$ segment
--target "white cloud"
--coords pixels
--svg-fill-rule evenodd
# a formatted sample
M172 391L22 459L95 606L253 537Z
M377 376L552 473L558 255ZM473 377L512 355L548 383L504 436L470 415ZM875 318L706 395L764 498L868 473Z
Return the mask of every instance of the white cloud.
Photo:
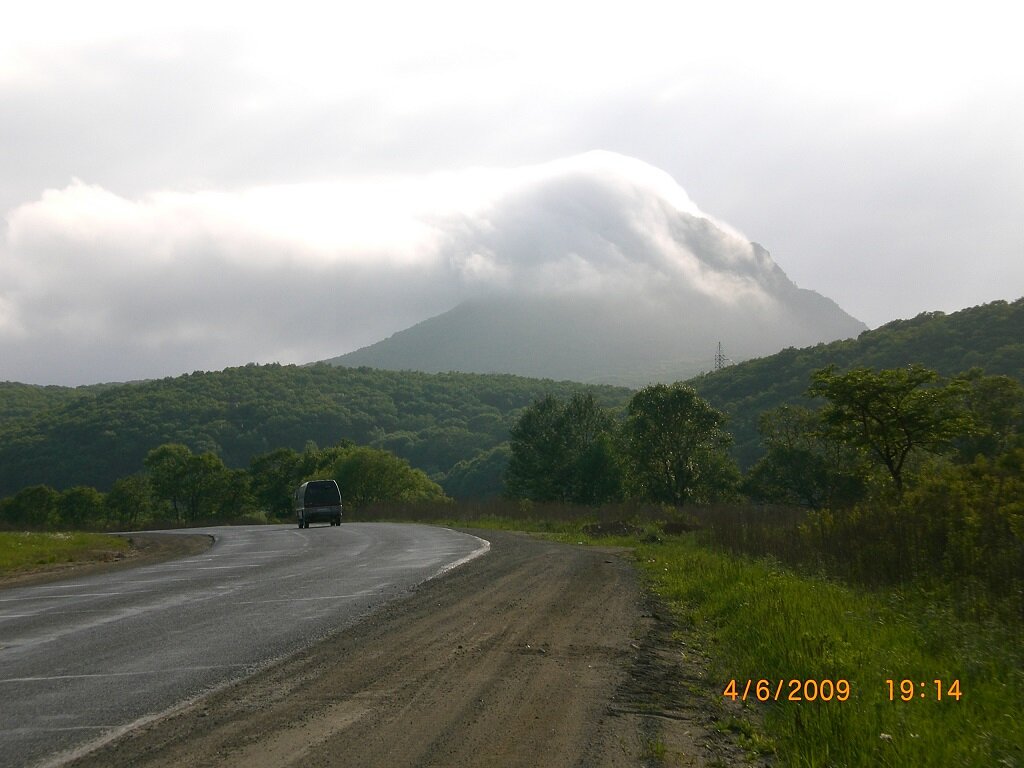
M462 173L192 193L160 191L132 199L77 180L11 212L0 267L0 349L9 366L0 377L42 380L133 378L251 361L302 362L346 352L446 310L462 300L507 292L633 296L647 300L698 293L732 301L765 295L757 280L763 276L749 245L736 232L719 230L666 174L635 160L608 153L592 153L546 164L512 169L472 169ZM93 353L96 369L66 372L65 359ZM111 350L121 350L117 364L110 369Z

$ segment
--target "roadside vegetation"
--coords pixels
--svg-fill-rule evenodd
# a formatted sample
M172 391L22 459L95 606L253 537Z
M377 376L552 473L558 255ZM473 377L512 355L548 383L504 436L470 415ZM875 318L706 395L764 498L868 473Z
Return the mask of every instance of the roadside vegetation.
M768 559L749 559L709 549L689 538L637 546L636 557L655 590L670 605L681 634L710 652L709 693L720 701L720 727L738 732L751 751L774 753L781 766L883 766L1020 765L1024 754L1024 735L1018 725L1024 712L1024 654L1019 643L1021 624L969 620L932 595L909 586L864 590L795 571Z
M93 533L73 532L0 532L0 577L61 564L112 560L125 555L130 547L129 541L119 537Z
M278 449L255 457L248 470L229 469L214 453L196 454L182 444L164 444L148 453L141 471L116 481L108 494L80 485L61 492L44 485L30 486L0 501L0 528L23 530L131 530L224 524L258 524L292 519L292 492L304 479L333 477L345 490L345 502L353 509L377 501L427 502L445 499L442 489L422 472L386 451L346 443L319 450L313 443L304 450Z

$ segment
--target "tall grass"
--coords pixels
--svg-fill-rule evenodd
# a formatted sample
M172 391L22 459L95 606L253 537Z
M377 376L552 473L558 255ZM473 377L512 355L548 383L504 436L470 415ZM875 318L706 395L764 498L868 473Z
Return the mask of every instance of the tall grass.
M745 706L763 711L765 732L769 734L781 763L788 766L1024 766L1024 654L1016 630L1002 625L967 623L929 601L899 593L868 593L821 579L800 575L773 564L709 550L689 536L657 544L639 544L635 553L654 590L669 603L683 628L697 633L712 651L712 686L722 692L734 678L742 695L746 680L770 680L773 695L778 680L848 680L852 689L848 701L748 701ZM961 699L936 700L933 681L938 679L946 686L959 679ZM914 680L916 694L907 702L900 701L899 680ZM896 680L896 701L890 701L886 680Z
M703 543L735 554L772 557L804 573L822 575L879 591L894 588L930 594L933 599L949 604L964 618L980 621L996 618L1024 625L1024 542L1009 534L981 536L955 518L924 514L920 509L867 506L814 512L795 508L744 505L716 505L689 511Z

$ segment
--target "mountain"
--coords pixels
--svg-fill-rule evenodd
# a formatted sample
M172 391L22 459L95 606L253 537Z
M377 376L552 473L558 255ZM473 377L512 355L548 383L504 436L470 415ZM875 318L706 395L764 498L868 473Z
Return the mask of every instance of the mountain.
M467 302L377 343L324 362L335 365L432 372L463 371L486 373L510 372L518 375L637 387L650 383L683 380L712 368L718 340L733 359L745 359L773 351L788 343L809 344L824 338L844 338L865 328L819 294L794 288L790 310L785 316L767 315L749 307L736 307L727 314L707 312L701 305L671 309L654 305L633 305L623 298L506 298Z
M979 367L986 375L1007 375L1024 383L1024 297L1012 302L998 301L948 314L941 312L923 313L912 319L894 321L852 339L800 349L788 348L774 355L741 363L689 381L700 394L731 417L728 428L735 438L735 452L742 466L749 466L761 453L756 421L761 413L787 403L812 404L804 395L809 385L812 372L833 363L841 371L859 367L878 369L903 367L916 362L949 377Z
M497 372L633 386L687 378L712 367L718 341L735 361L768 354L783 348L855 336L866 328L824 296L796 287L764 248L702 213L668 175L639 161L608 153L591 153L576 161L553 166L544 177L491 200L484 211L438 223L439 252L453 266L468 296L450 310L368 346L326 361L332 364L427 371Z

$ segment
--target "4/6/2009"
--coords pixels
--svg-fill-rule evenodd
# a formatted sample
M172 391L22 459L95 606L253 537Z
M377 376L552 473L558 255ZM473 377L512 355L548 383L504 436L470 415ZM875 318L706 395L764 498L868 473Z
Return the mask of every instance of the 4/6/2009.
M834 680L828 679L788 679L770 680L766 679L739 681L732 678L725 687L722 695L733 700L739 699L745 701L752 699L763 702L770 701L847 701L851 693L850 681L843 679Z

